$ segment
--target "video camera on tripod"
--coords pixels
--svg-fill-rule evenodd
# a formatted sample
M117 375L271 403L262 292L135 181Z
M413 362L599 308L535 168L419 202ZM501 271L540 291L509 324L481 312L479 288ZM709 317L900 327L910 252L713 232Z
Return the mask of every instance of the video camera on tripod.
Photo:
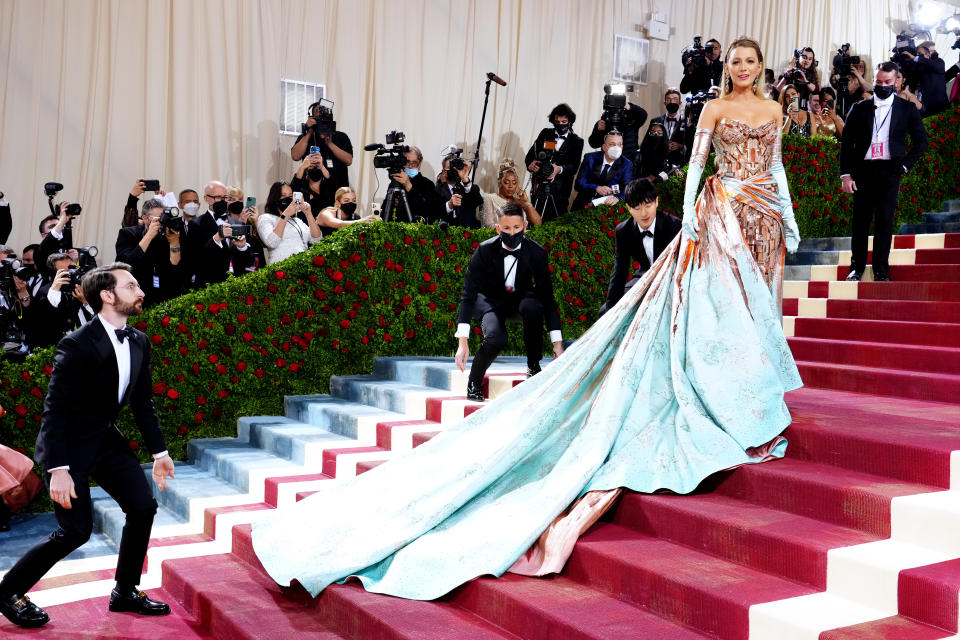
M377 143L366 144L364 148L367 151L376 151L373 161L373 167L387 169L389 174L397 173L403 170L406 164L405 154L410 151L410 147L402 144L405 140L405 134L401 131L394 130L387 133L385 137L386 145L393 145L388 147L383 144Z

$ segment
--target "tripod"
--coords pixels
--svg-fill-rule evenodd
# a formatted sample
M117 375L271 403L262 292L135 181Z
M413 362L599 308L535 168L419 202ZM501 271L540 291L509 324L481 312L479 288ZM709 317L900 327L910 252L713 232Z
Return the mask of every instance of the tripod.
M400 183L395 180L391 180L386 193L383 209L383 220L387 222L391 221L398 222L414 222L410 209L406 191Z
M534 192L533 199L533 206L541 216L543 223L558 217L560 213L553 195L551 183L546 181L533 181Z

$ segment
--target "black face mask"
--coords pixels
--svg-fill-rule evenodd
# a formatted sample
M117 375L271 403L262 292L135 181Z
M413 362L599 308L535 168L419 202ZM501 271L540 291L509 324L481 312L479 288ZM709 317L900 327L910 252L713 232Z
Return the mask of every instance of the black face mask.
M671 115L676 114L679 110L679 104L673 103L666 103L666 111Z
M322 180L324 176L321 169L316 167L312 167L307 170L307 175L309 180L313 182L318 182Z
M287 209L291 205L293 201L292 197L286 197L280 199L278 203L279 209L281 213Z
M555 124L554 126L556 131L558 135L565 135L569 128L569 124Z
M499 234L501 241L505 247L512 250L517 248L520 244L524 236L524 231L522 230L517 233L512 235L502 230Z
M238 201L233 201L228 206L228 212L235 216L239 216L243 211L244 207L242 202Z
M211 210L217 218L223 217L227 214L228 210L228 203L222 200L218 200L212 205Z
M878 98L882 100L889 98L889 96L893 94L894 90L893 86L889 86L874 85L874 95Z
M349 202L345 203L342 203L340 207L341 211L345 213L346 215L351 216L355 213L357 206L355 202Z

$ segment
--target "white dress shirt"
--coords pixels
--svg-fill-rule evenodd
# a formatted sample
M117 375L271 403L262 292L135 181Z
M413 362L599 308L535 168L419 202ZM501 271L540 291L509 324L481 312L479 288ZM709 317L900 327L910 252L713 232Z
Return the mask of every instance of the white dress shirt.
M512 255L508 255L503 257L504 279L504 286L508 292L512 292L515 287L516 274L518 259ZM455 337L460 338L465 338L469 337L470 323L458 323L457 329L455 333ZM549 333L551 342L558 342L562 341L562 332L559 330L551 330ZM519 251L520 245L515 249L510 249L504 246L501 241L501 245L505 251L510 252Z
M648 259L648 263L652 265L654 261L653 252L654 238L651 236L644 236L642 239L642 243L644 251ZM651 234L655 234L656 217L655 217L647 229L643 229L639 224L635 222L640 232L646 231L650 231Z
M268 251L267 264L272 264L304 251L311 245L320 241L321 237L313 237L308 225L295 216L288 218L283 233L282 237L275 235L274 230L280 220L279 216L272 214L262 214L258 219L257 226L261 242Z
M895 94L891 94L888 98L881 100L875 96L872 98L876 108L871 130L872 135L871 140L871 144L865 155L865 160L890 160L889 139L890 126L892 115L892 106L895 99ZM874 145L882 144L882 153L878 155L874 155Z

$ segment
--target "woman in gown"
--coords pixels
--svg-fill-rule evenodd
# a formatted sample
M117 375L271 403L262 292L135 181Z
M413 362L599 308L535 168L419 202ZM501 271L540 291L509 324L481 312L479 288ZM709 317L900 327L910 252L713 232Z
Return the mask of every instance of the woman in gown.
M785 250L799 242L780 156L780 111L777 103L763 98L757 83L764 69L759 44L741 37L727 51L723 96L704 106L686 184L683 232L667 247L642 280L569 348L566 355L504 396L405 455L343 483L335 483L253 527L253 547L269 574L283 586L296 579L314 596L330 584L354 576L370 591L417 599L434 599L476 576L507 572L538 575L561 569L579 535L597 519L621 491L690 493L706 477L721 470L782 456L787 443L780 435L791 421L783 394L802 385L781 328L780 289ZM708 178L698 201L695 196L712 139L718 173Z

